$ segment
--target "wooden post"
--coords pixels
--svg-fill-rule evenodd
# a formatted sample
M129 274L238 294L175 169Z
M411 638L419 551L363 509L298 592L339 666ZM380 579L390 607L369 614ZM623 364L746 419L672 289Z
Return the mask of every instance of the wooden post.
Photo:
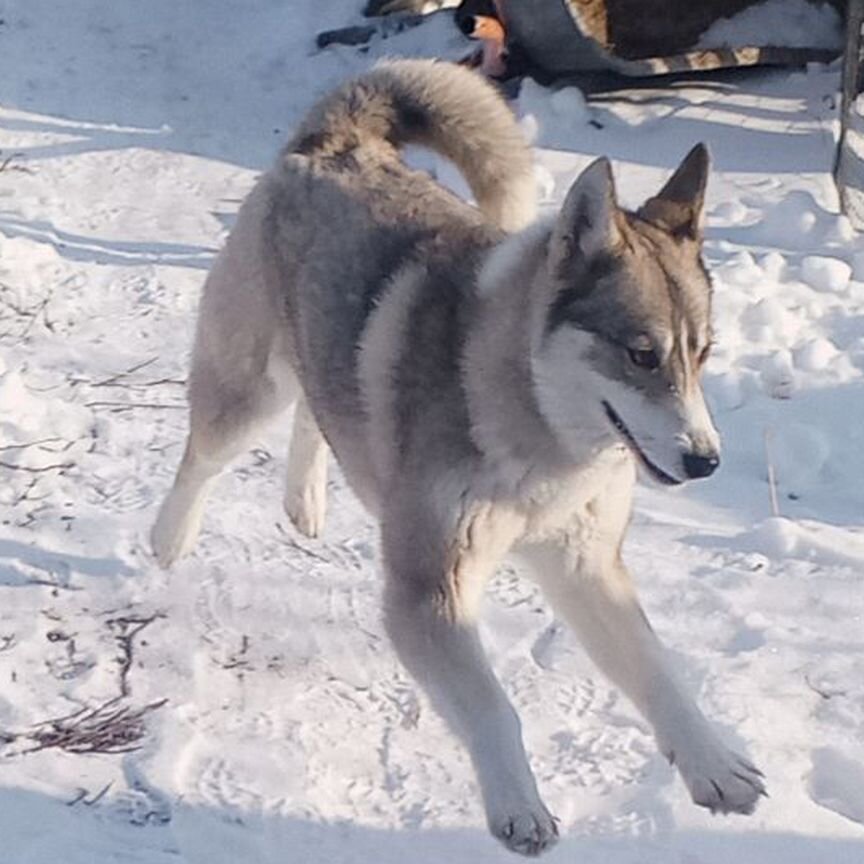
M841 210L848 215L858 229L864 227L864 161L852 151L864 147L852 148L848 139L850 122L853 118L856 100L861 88L861 69L862 25L864 21L864 0L848 0L846 30L846 40L842 71L841 127L834 168L834 178L839 191ZM853 134L862 134L860 129Z

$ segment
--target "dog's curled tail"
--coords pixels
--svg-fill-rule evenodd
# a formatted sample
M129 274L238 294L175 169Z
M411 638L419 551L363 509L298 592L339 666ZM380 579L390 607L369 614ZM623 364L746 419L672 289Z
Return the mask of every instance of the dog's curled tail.
M396 60L383 62L322 100L308 116L287 147L287 152L333 155L364 146L417 144L434 150L454 162L467 181L483 214L506 231L519 230L531 222L536 214L536 189L530 150L508 106L492 85L476 73L451 63L431 60Z

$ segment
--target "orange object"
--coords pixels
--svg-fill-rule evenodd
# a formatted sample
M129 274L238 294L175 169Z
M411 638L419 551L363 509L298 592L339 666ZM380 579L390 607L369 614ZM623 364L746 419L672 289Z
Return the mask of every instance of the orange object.
M474 21L475 26L471 36L476 39L497 41L503 45L505 38L505 32L503 26L499 20L490 16L475 16Z
M506 49L505 45L506 37L504 28L500 21L493 17L479 15L474 17L474 27L471 33L471 37L480 40L482 44L482 54L479 65L481 70L485 75L493 77L501 77L506 71Z

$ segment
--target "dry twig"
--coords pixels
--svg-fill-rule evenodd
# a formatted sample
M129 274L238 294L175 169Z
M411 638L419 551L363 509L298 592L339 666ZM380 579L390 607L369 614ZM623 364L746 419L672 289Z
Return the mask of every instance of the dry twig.
M121 653L118 662L120 667L119 682L121 698L130 695L131 689L128 679L134 657L134 640L144 629L158 619L165 617L163 613L156 613L147 617L123 616L111 619L106 622L108 627L115 633L115 638Z
M766 428L764 432L764 441L769 489L769 497L771 506L772 514L775 518L780 516L780 513L778 500L776 476L771 447L773 435L771 428Z
M0 446L0 452L11 450L26 449L30 447L41 446L45 444L63 441L64 439L54 436L56 437L49 437L30 442L18 444L10 444ZM57 451L49 451L53 453Z
M116 373L108 378L88 384L92 387L102 387L111 386L140 370L154 363L159 358L155 356L147 360L141 362L130 367L124 371Z
M18 465L0 460L0 467L5 468L9 470L20 471L28 473L37 474L48 472L54 470L67 470L75 466L74 462L57 463L39 467L34 467L23 465Z
M12 153L0 160L0 173L7 171L14 171L22 173L33 174L33 170L27 166L24 165L14 164L16 159L22 158L24 154L17 152L16 153Z
M134 709L130 706L120 706L120 697L116 697L92 709L83 709L71 715L38 724L33 731L23 736L34 741L34 745L22 752L33 752L54 748L77 754L90 753L103 753L108 754L130 752L141 748L139 744L145 734L144 717L167 704L168 699L162 699Z
M331 563L329 559L297 541L281 523L277 522L276 527L279 532L288 546L308 556L324 563Z
M84 407L91 408L96 408L105 407L109 408L114 412L118 412L136 409L184 409L188 406L184 404L139 403L131 403L116 401L93 401L84 403Z

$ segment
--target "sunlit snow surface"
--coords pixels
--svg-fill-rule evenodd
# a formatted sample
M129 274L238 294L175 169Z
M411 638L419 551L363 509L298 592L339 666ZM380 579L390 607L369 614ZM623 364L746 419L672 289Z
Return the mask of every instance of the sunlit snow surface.
M313 98L385 53L459 55L467 49L447 16L370 48L313 51L315 31L359 21L358 3L307 0L189 3L30 0L0 7L0 165L0 267L0 734L0 851L2 864L276 864L484 864L512 860L486 833L469 762L394 658L380 624L375 528L336 473L324 540L304 541L288 526L280 508L287 423L275 430L219 482L196 553L167 574L156 569L145 535L179 458L186 424L182 388L199 287L243 196ZM861 864L864 852L864 242L837 213L831 178L839 70L756 73L584 100L574 89L552 94L528 82L517 106L535 146L543 209L552 210L580 169L600 153L612 157L623 203L636 206L698 140L709 143L715 163L707 204L706 257L714 273L716 346L705 380L725 444L723 469L712 480L675 492L642 489L625 553L654 624L707 713L746 747L765 772L771 796L753 817L714 818L693 806L633 709L595 670L528 580L507 569L493 581L484 617L484 638L519 713L542 793L561 821L562 842L547 860L585 864ZM115 756L25 751L34 724L101 704L120 692L123 627L160 613L135 636L127 704L170 701L150 714L142 750ZM453 169L421 153L411 157L463 191ZM779 517L771 514L768 457L776 474Z

